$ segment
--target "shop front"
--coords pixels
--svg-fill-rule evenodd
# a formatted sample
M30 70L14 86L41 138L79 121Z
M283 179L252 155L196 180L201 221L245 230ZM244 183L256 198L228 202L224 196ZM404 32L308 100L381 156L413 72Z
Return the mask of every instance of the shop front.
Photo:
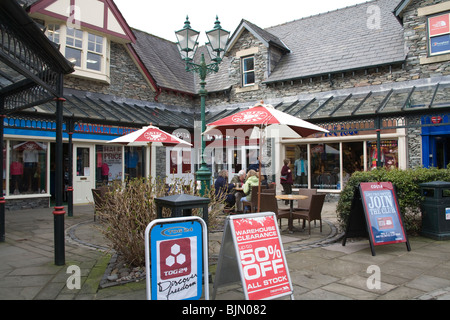
M284 149L283 158L290 159L294 182L293 188L310 188L335 192L342 190L350 177L354 172L372 170L377 167L378 158L380 159L379 167L406 169L406 135L404 129L398 129L382 130L380 137L380 149L377 148L377 135L375 130L361 130L354 127L350 130L338 130L333 130L330 134L318 135L312 138L283 140ZM379 158L378 150L382 150Z
M447 168L450 163L450 128L448 115L438 115L434 116L424 116L421 120L423 126L422 129L422 155L424 168L425 167Z

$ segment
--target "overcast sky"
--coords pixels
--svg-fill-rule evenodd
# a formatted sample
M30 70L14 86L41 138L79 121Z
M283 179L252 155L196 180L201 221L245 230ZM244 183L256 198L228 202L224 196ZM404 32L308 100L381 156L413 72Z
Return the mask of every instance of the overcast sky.
M243 0L212 1L208 0L157 0L114 0L128 24L132 27L166 39L175 42L176 40L174 32L183 28L186 15L188 15L193 29L201 32L198 44L203 45L206 39L205 32L213 29L216 15L218 15L222 28L233 33L243 18L263 28L274 26L309 16L342 8L360 3L367 2L367 0L282 0L275 1L271 0L247 1Z

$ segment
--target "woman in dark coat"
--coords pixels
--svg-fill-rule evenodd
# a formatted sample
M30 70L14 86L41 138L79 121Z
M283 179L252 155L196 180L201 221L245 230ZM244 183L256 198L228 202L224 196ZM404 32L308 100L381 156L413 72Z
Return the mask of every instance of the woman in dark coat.
M284 165L281 170L281 175L280 182L283 188L284 195L285 194L292 194L292 185L293 183L292 172L290 168L290 162L289 158L284 160ZM286 199L285 204L289 204L289 203L288 199L287 201Z
M215 187L215 193L216 197L225 197L225 201L228 207L233 207L235 203L235 198L234 194L231 193L233 188L234 188L234 184L228 184L228 171L226 170L221 170L217 179L216 179L214 187Z

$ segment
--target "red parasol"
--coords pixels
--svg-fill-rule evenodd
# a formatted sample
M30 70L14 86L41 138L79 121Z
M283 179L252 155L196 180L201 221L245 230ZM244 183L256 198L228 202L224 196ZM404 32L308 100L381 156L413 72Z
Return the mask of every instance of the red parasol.
M328 133L329 131L318 126L278 110L270 105L265 105L262 100L261 102L252 107L208 124L204 134L212 133L218 129L222 135L227 136L236 129L249 130L255 131L255 129L259 130L260 140L260 145L264 144L262 136L263 130L268 135L285 138L290 137L305 137L315 133ZM260 206L260 184L259 182L258 195L258 213ZM261 161L259 161L259 172L261 172ZM228 135L226 130L229 130Z
M107 142L110 143L121 144L125 145L134 146L145 146L152 143L161 143L165 146L170 145L183 144L187 146L191 146L191 144L154 126L150 125L142 128L138 130L112 140Z
M114 144L120 144L130 146L149 146L150 150L150 160L149 162L151 171L151 154L152 150L151 147L153 143L160 143L165 146L173 145L192 146L192 144L182 140L177 137L162 130L150 124L150 125L142 128L138 130L112 140L107 142Z

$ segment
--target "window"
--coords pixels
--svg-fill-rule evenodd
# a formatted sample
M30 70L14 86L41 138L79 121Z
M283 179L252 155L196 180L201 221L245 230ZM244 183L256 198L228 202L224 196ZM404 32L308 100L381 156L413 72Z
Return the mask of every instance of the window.
M88 47L86 65L87 69L95 70L97 71L101 71L101 66L103 51L103 37L89 33L88 34Z
M98 186L103 184L107 184L112 181L122 179L122 146L101 145L97 145L95 150L96 154L96 185Z
M125 147L125 177L129 179L138 178L145 176L145 161L144 163L145 147Z
M434 16L428 17L428 27L429 49L429 54L432 56L441 54L450 53L450 13L445 13Z
M254 61L254 57L252 56L253 57L248 57L242 58L242 66L243 86L255 85L255 74Z
M48 24L46 33L48 38L54 42L61 45L61 51L67 59L75 65L75 70L74 75L96 79L97 80L109 82L108 48L109 43L106 37L83 30L72 28L64 25Z
M47 27L47 35L50 40L57 44L60 44L60 26L55 24L49 24Z
M380 162L381 160L380 166L388 168L398 168L398 140L381 140L381 151ZM377 162L378 158L377 147L376 141L368 141L367 144L367 148L368 156L367 154L368 162L368 168L371 170L377 167Z
M35 194L46 193L47 189L47 143L34 141L11 141L10 146L10 173L9 194L12 195Z
M83 31L75 29L67 28L66 40L66 44L65 57L71 62L75 64L75 66L80 67L82 66L81 61L82 57L83 41Z
M327 143L323 144L311 144L311 180L312 188L321 189L340 189L339 183L340 161L340 145L337 143Z

